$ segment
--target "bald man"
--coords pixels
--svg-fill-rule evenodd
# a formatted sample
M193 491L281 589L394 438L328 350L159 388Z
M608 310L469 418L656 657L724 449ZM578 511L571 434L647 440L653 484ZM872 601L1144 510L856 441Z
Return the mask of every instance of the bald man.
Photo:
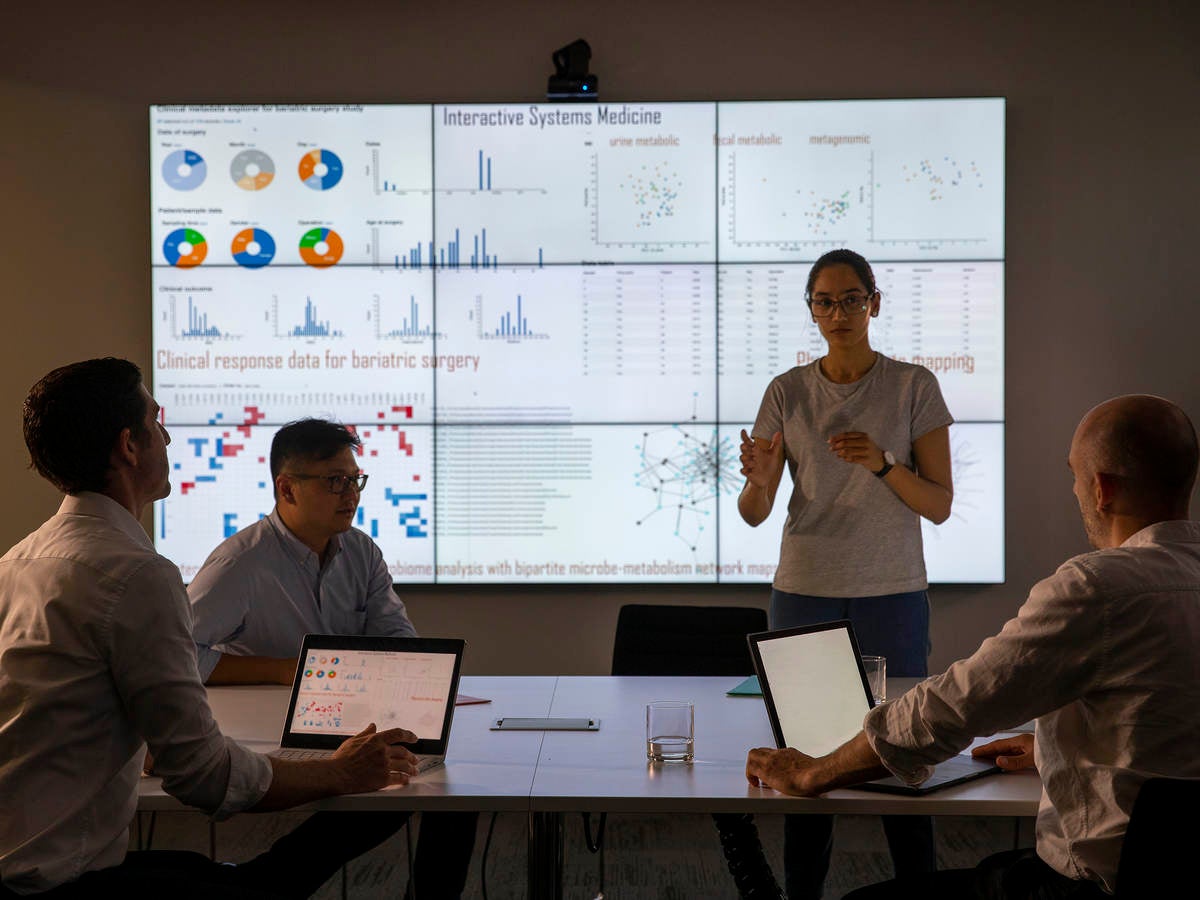
M1068 560L1050 577L1035 585L1015 618L971 656L889 704L870 711L858 736L825 757L811 758L793 749L753 749L747 760L747 779L789 794L810 795L892 774L913 785L922 782L934 765L963 750L974 739L1037 718L1037 733L977 747L976 755L995 757L1006 770L1036 765L1043 781L1035 850L1010 851L987 858L975 869L943 872L866 888L851 895L856 900L887 897L970 898L1103 898L1114 890L1119 856L1131 808L1142 783L1151 776L1200 778L1200 524L1188 519L1198 455L1195 427L1180 409L1162 398L1126 395L1089 410L1075 431L1068 458L1085 532L1096 550Z

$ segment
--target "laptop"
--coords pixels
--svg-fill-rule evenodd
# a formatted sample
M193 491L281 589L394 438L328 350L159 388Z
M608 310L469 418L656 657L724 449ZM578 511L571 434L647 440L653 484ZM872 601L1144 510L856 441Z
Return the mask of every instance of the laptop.
M400 726L417 734L416 745L406 745L418 758L418 773L442 764L447 750L465 642L457 639L414 638L307 634L302 646L277 756L289 759L313 759L330 755L344 740L358 733L373 721L379 731Z
M817 758L829 753L860 732L864 717L874 703L851 624L847 619L819 624L751 634L747 637L777 747L792 747ZM919 795L1001 771L991 762L958 755L936 766L930 778L915 788L894 777L853 785L857 789Z

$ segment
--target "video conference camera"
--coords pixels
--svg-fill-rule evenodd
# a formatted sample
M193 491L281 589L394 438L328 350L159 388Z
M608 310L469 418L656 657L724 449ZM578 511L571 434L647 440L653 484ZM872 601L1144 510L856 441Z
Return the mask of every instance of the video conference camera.
M591 53L590 47L585 40L579 39L551 54L556 70L548 79L547 92L547 100L585 101L598 99L598 78L588 72Z

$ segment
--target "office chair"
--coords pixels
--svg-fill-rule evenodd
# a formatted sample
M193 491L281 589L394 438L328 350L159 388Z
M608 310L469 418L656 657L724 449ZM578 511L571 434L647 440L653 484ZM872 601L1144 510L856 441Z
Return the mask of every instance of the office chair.
M745 677L755 672L745 635L768 629L767 613L760 608L629 604L620 609L615 633L612 666L612 675L661 675ZM784 896L763 853L763 849L751 814L713 814L730 872L743 900L773 900Z
M620 609L615 633L612 666L612 675L662 675L746 677L754 671L746 639L748 633L768 630L767 613L759 608L682 606L629 604Z
M1192 855L1200 839L1200 821L1195 814L1200 802L1200 779L1151 778L1145 782L1136 799L1129 820L1119 861L1114 898L1118 900L1183 896L1195 889L1196 871Z

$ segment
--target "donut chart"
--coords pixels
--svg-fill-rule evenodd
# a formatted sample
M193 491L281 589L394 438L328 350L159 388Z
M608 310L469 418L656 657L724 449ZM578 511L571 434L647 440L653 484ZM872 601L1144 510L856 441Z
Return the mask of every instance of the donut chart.
M270 156L261 150L247 149L238 153L231 162L230 175L235 184L244 190L255 191L265 188L273 181L275 173L274 163Z
M323 149L315 149L301 157L298 168L299 177L303 183L311 189L322 191L330 189L337 185L341 180L344 170L342 162L338 156L331 151Z
M186 228L181 228L173 231L165 238L163 245L163 254L170 265L182 268L192 267L200 265L206 257L208 245L203 235L194 229Z
M182 149L171 152L164 160L161 169L163 179L172 189L187 191L198 187L206 180L207 168L204 158L192 150Z
M319 227L307 231L300 239L299 250L302 260L309 265L316 267L325 267L334 265L339 261L343 253L344 247L341 237L331 229Z
M248 268L259 268L268 265L274 257L276 250L274 239L267 231L257 228L248 228L239 232L234 238L231 245L231 252L235 261L241 266Z

